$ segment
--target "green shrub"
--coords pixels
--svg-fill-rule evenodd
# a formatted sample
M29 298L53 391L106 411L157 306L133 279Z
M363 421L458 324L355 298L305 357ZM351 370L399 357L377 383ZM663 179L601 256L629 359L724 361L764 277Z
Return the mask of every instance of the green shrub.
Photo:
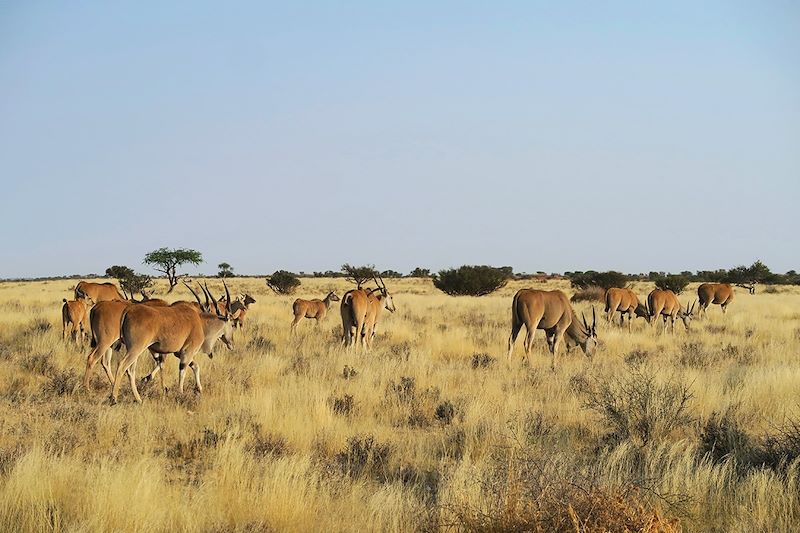
M624 288L630 278L626 275L615 271L599 272L590 270L586 272L574 272L569 274L569 278L571 282L572 287L578 289L586 289L590 287L600 287L604 289L615 287Z
M676 294L681 294L689 283L689 279L685 276L677 274L669 274L667 275L658 277L652 280L655 282L657 288L663 290L670 290Z
M492 293L506 285L511 273L507 267L498 268L489 266L474 266L467 265L454 269L442 270L434 278L433 282L436 287L447 294L453 296L458 295L481 296Z
M278 270L267 279L267 285L278 294L292 294L294 291L301 283L297 276L290 272L282 270Z

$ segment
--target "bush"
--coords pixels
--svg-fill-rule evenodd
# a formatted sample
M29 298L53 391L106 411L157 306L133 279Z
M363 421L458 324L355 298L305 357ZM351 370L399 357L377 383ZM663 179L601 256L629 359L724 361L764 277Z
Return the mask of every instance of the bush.
M688 412L689 405L692 395L687 385L674 379L659 382L656 372L644 366L634 365L625 374L606 377L597 377L590 379L579 377L573 378L573 387L584 399L583 406L594 411L603 416L609 429L606 440L611 443L621 442L627 440L639 446L644 446L663 439L674 430L688 425L692 420Z
M670 275L660 276L653 279L657 288L663 290L670 290L676 294L681 294L688 284L689 280L686 276L669 274Z
M134 275L134 271L130 268L126 266L116 265L107 268L105 272L106 276L120 280Z
M571 302L592 301L604 302L605 294L605 289L598 286L592 286L579 290L571 297Z
M572 287L578 289L587 289L591 287L599 287L605 290L614 287L624 288L630 278L626 275L615 271L602 272L588 271L586 272L576 272L570 273L569 277Z
M733 458L740 475L750 470L759 470L768 468L776 472L784 472L793 464L800 459L800 423L795 419L789 419L783 426L774 428L774 432L758 437L750 435L742 429L736 419L736 408L731 408L722 414L713 413L701 429L699 453L719 463Z
M390 445L379 443L372 435L351 437L343 450L336 454L335 461L343 473L355 478L364 475L368 475L379 480L388 480L388 460L391 450Z
M495 364L496 360L494 357L486 353L475 353L472 357L471 365L472 369L488 368Z
M584 470L570 458L562 457L550 450L544 455L534 446L524 445L516 438L492 451L487 464L474 481L482 497L480 505L471 504L469 498L457 498L443 504L443 522L451 529L461 531L506 532L550 532L554 533L625 532L676 533L682 530L679 519L664 516L659 507L653 504L653 493L669 505L675 496L655 493L652 489L640 490L637 482L625 482L611 486L592 476L587 477Z
M349 417L353 412L355 408L354 396L345 393L343 396L329 398L328 403L334 413L341 416Z
M126 266L115 265L106 269L106 276L112 277L117 279L124 294L132 296L153 286L153 281L150 276L142 274L138 274L132 269Z
M274 291L279 294L292 294L301 283L297 276L290 272L282 270L278 270L269 277L266 281L268 286Z
M482 296L493 292L505 286L511 274L507 267L499 268L488 266L472 266L466 265L455 269L442 270L434 278L433 283L440 290L451 296L459 295Z
M141 293L147 289L151 288L153 285L153 280L150 276L143 274L136 274L134 273L128 277L120 279L120 286L124 293L126 293L132 297L137 293Z

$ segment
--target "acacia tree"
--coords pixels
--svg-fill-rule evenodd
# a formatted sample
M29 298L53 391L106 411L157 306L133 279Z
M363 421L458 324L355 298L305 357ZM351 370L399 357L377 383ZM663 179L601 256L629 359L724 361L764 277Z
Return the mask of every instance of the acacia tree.
M362 284L378 276L378 272L374 265L356 266L352 266L348 264L343 264L340 270L344 273L347 280L356 284L358 288L361 288Z
M217 277L223 278L234 277L233 269L234 270L232 266L226 262L223 262L218 265L219 271Z
M165 247L147 253L142 263L150 265L157 271L165 274L168 280L170 287L168 292L171 292L178 283L177 268L184 264L190 264L197 265L203 262L202 255L199 251L179 248L175 249L169 249Z

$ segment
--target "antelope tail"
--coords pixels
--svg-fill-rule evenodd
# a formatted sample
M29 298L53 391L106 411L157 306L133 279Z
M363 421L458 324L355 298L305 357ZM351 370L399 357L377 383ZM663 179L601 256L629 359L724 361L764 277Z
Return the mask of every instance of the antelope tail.
M518 300L518 293L514 295L512 302L512 328L519 324L520 324L520 317L519 317L517 304Z

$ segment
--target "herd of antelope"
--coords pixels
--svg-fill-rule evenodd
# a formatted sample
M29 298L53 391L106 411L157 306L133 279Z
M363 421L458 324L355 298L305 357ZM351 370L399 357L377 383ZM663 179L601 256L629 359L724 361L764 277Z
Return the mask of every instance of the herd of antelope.
M148 383L161 371L161 386L165 392L163 369L165 356L173 353L179 360L179 392L183 392L187 366L193 371L197 392L202 391L199 364L195 357L200 351L212 358L218 339L230 350L234 349L233 330L243 328L250 305L257 301L245 293L232 300L227 284L223 281L225 294L216 299L206 284L198 284L204 295L204 302L187 282L183 282L196 300L170 303L142 292L142 300L128 299L111 283L93 283L81 281L74 289L74 300L62 300L62 338L69 336L82 343L85 333L90 332L91 350L87 358L83 384L88 390L91 373L99 360L110 383L112 403L116 403L124 374L128 376L132 392L137 402L141 402L135 376L136 362L145 350L149 351L155 363L153 370L141 380ZM508 340L508 359L512 358L514 343L525 325L524 358L530 355L536 329L544 330L548 348L552 356L551 367L555 369L559 346L564 343L567 351L577 345L591 359L598 344L596 312L593 305L591 324L583 314L579 321L566 295L560 290L521 289L513 296L511 333ZM325 318L333 303L340 302L343 347L352 348L359 344L365 352L371 349L382 310L396 311L392 296L381 278L375 277L376 288L358 288L347 291L341 298L332 290L324 299L296 299L292 305L293 317L290 328L293 334L302 318L314 319L318 323ZM680 319L688 331L697 302L684 308L673 291L656 289L650 292L643 305L632 290L625 288L609 288L605 293L605 311L607 322L612 323L618 312L623 327L627 316L629 332L633 320L638 316L655 325L661 316L665 334L669 323L673 332L676 320ZM720 304L723 314L735 296L731 284L705 283L698 287L699 315L705 313L710 304ZM125 346L126 350L114 373L111 364L113 352Z

